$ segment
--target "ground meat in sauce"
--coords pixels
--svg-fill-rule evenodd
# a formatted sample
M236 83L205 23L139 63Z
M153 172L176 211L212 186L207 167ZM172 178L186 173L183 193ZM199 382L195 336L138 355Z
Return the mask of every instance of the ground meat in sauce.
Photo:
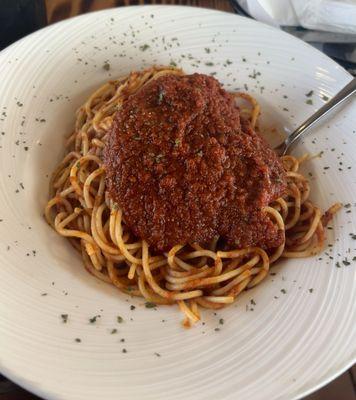
M144 239L156 250L166 250L177 244L183 244L196 242L204 244L219 234L231 248L258 246L266 249L278 246L283 241L283 235L261 209L280 196L285 189L285 174L278 158L259 135L245 122L240 119L240 114L232 96L224 90L216 79L201 74L183 76L166 75L150 82L127 100L116 114L104 153L107 186L110 196L122 209L126 223L137 237Z

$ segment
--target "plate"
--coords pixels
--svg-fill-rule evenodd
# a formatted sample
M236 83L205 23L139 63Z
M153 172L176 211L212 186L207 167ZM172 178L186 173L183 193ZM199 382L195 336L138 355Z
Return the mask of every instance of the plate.
M346 204L328 231L327 247L320 257L282 261L261 285L243 294L234 305L217 313L205 312L202 323L189 330L183 329L180 323L182 317L176 307L145 308L143 300L130 298L87 274L74 250L44 222L43 209L47 199L49 175L63 154L64 137L72 130L75 110L95 88L107 80L153 64L178 64L189 73L196 71L214 75L230 90L247 89L261 102L265 127L277 126L292 130L350 80L350 75L324 55L300 41L275 29L235 15L194 8L153 6L113 9L85 15L59 23L37 32L12 45L0 54L0 265L0 371L30 391L49 399L205 399L298 399L328 382L354 363L356 351L355 313L356 219L355 199L356 187L356 104L352 102L315 130L295 150L296 154L323 152L306 166L313 188L313 199L324 209L336 201ZM69 314L67 323L63 322L62 314ZM99 315L93 324L88 320Z

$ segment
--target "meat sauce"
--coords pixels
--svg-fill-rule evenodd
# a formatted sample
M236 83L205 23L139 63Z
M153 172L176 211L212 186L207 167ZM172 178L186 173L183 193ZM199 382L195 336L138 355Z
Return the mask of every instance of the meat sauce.
M197 243L204 244L219 235L230 248L257 246L267 249L279 246L284 236L261 208L282 195L286 186L284 170L276 154L250 126L248 122L240 119L239 109L235 106L233 96L226 92L215 78L200 74L182 76L166 75L150 82L129 98L115 116L104 152L104 159L106 170L106 182L110 197L123 211L124 220L135 236L146 240L155 250L165 251L178 244Z

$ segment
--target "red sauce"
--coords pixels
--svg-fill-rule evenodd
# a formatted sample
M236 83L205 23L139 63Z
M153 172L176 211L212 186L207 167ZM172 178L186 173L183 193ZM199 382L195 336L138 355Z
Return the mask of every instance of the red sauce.
M278 158L259 135L245 122L240 119L240 114L232 96L224 90L216 79L200 74L186 76L166 75L152 81L127 100L116 114L104 153L109 195L123 211L125 221L135 235L145 240L156 250L166 250L175 245L197 242L204 244L218 235L224 239L229 247L236 248L251 246L270 248L278 246L284 240L282 235L261 208L282 195L285 188L285 174Z

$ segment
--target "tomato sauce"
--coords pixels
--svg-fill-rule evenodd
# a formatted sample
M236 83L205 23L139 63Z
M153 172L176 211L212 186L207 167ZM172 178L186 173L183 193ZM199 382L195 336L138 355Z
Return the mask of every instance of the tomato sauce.
M136 236L145 240L156 250L165 251L177 244L196 243L204 244L219 235L229 248L243 248L249 246L259 246L266 249L278 246L283 241L283 235L262 208L282 195L286 186L286 179L282 165L274 151L267 145L260 135L251 128L248 121L243 121L231 95L224 90L216 79L202 74L184 75L166 75L150 82L129 98L117 113L110 131L104 153L107 186L110 196L122 210L125 222Z

